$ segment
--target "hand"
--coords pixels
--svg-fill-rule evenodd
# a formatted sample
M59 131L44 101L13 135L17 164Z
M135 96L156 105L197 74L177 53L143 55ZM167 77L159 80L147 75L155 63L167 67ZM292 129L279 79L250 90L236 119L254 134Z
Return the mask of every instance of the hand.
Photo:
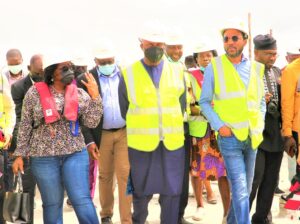
M191 115L196 116L198 116L200 113L199 107L198 107L194 105L190 105Z
M99 154L99 150L96 144L95 143L91 143L93 144L90 144L87 148L90 158L94 160L98 160Z
M97 84L92 74L90 73L85 73L85 77L87 81L86 83L84 80L81 80L81 81L86 87L88 92L92 99L96 99L99 95L98 85Z
M5 134L5 141L3 147L4 150L7 150L10 146L12 138L12 135L10 134Z
M269 103L271 99L273 96L271 93L266 93L265 95L265 99L266 103Z
M220 135L220 136L224 137L228 137L232 136L232 132L230 128L227 126L225 125L221 127L218 131Z
M283 147L285 152L292 158L294 157L296 151L296 147L297 148L295 139L291 136L288 136L284 137L284 143Z
M16 176L17 175L19 170L20 170L23 175L24 173L24 165L22 157L17 157L14 161L12 167L13 172Z

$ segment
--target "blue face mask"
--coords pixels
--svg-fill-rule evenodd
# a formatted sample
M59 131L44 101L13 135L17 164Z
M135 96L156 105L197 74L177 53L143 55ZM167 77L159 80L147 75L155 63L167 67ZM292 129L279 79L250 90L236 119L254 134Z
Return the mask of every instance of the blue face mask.
M108 64L101 66L102 65L98 65L99 70L101 74L108 76L112 74L114 72L115 68L116 65L114 64Z

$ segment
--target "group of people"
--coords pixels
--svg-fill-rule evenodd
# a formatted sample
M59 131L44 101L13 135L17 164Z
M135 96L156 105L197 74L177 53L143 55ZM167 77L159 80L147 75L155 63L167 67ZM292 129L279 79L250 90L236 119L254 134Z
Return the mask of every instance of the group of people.
M99 169L99 190L101 223L112 224L114 205L114 192L117 182L119 199L119 210L121 223L145 224L148 214L148 204L154 194L159 194L160 216L161 223L172 224L189 224L184 218L184 212L188 202L190 177L197 205L192 218L197 222L205 217L203 194L205 189L207 203L216 204L216 198L209 182L217 180L223 206L223 219L215 222L233 224L255 224L272 223L271 209L274 192L278 184L280 167L284 151L298 163L294 165L294 176L299 175L300 169L299 141L300 123L300 52L288 52L287 59L291 63L281 70L274 66L277 56L277 42L270 34L258 35L253 39L255 60L249 60L242 51L249 40L247 31L239 21L230 21L221 31L225 54L218 56L216 48L207 42L198 43L184 65L181 59L183 54L183 37L178 34L165 35L164 30L154 24L145 27L139 38L143 58L122 69L116 62L116 52L111 43L103 41L93 52L95 67L88 72L86 61L58 51L51 55L35 55L31 57L28 76L22 69L22 56L20 50L12 49L7 52L8 71L0 76L0 127L3 134L2 143L3 174L1 184L1 201L4 191L13 190L14 174L21 172L25 191L30 192L32 224L34 202L35 184L40 189L43 205L43 219L46 224L63 223L63 203L65 190L68 197L67 204L73 207L80 224L100 224L93 201L97 174ZM250 210L256 196L256 209L251 219Z

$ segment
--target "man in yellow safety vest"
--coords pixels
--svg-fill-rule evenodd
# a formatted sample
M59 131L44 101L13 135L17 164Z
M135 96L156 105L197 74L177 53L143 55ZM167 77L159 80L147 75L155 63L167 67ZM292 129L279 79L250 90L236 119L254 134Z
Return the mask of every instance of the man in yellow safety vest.
M264 119L265 108L263 78L264 66L257 62L253 62L247 59L242 52L248 38L247 31L245 31L243 24L236 21L230 21L221 31L223 39L225 54L212 59L211 65L208 66L205 71L200 104L203 113L213 128L218 131L218 144L225 162L228 177L231 185L232 201L227 219L227 223L233 224L237 223L250 224L249 207L249 196L251 189L253 178L256 153L256 149L263 139L262 134L264 126ZM214 106L210 105L213 99Z
M151 199L153 194L160 194L159 202L161 206L161 223L178 223L178 211L184 171L184 139L183 116L186 99L184 81L183 77L175 73L173 67L168 61L163 59L165 45L164 30L159 23L153 22L146 24L141 28L146 29L140 36L140 46L144 54L143 58L131 65L123 71L123 79L120 80L119 90L120 106L122 116L126 119L128 143L128 148L131 171L131 179L133 190L133 207L134 211L132 217L133 223L145 223L148 213L148 204Z

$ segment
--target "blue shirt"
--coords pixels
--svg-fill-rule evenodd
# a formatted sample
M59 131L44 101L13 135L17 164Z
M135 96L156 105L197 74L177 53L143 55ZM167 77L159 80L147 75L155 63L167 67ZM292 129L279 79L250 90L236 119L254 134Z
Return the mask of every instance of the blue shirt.
M101 93L103 104L103 129L109 129L120 128L124 127L126 123L124 119L122 118L120 110L119 101L118 88L120 80L121 75L119 70L116 66L116 68L113 73L109 76L104 75L97 69L99 80L101 87Z
M212 107L211 102L213 101L214 93L214 76L213 69L211 64L209 64L205 70L201 96L199 103L203 113L210 123L213 129L215 130L219 130L225 124L219 117ZM250 75L251 63L248 59L243 56L241 62L238 64L232 64L235 68L246 88L248 88L249 79ZM260 109L262 113L263 117L265 117L266 108L265 99L263 96L261 103Z
M155 87L158 88L159 88L159 84L163 68L164 62L162 59L161 61L158 65L154 66L150 66L145 64L143 60L141 60L142 63L144 67L148 73L152 80Z

